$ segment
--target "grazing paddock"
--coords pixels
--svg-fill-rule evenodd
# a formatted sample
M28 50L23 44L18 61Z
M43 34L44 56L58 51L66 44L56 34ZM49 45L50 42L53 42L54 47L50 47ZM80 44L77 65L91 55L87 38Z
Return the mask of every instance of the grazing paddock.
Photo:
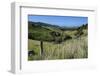
M72 59L76 58L74 59L79 58L87 58L88 56L88 45L87 41L88 43L87 38L88 37L84 36L76 39L67 40L64 42L60 44L56 44L53 42L43 42L43 45L44 53L41 57L40 52L40 41L33 40L29 39L28 42L29 46L27 47L31 50L32 50L35 49L33 50L37 53L36 54L30 57L29 55L28 60L44 60L59 59Z

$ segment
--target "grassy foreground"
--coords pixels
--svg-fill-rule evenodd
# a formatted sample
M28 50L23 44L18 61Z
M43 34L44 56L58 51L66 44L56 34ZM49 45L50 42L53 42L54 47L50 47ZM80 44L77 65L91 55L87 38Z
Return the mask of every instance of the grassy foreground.
M44 48L43 46L44 50L44 54L41 58L40 53L40 48L39 50L40 46L40 41L32 40L30 39L28 40L29 46L28 46L30 50L34 49L36 54L30 57L28 57L28 60L44 60L59 59L72 59L76 58L74 59L79 58L87 58L88 56L88 48L87 41L88 43L87 38L88 37L80 37L82 38L75 39L67 40L61 44L56 44L52 42L44 42L43 44Z

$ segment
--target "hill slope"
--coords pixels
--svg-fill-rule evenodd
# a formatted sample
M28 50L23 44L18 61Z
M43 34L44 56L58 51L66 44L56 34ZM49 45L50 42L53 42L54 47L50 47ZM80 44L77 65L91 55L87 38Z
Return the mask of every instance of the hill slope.
M73 35L74 36L80 36L85 33L82 31L85 29L87 29L87 25L83 25L79 27L61 27L56 25L46 24L48 23L36 22L28 22L28 38L30 39L42 41L51 41L62 42L68 39L71 39Z

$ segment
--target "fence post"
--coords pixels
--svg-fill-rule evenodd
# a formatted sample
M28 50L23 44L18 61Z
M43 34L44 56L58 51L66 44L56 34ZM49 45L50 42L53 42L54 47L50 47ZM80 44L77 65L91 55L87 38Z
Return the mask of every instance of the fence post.
M43 49L43 41L40 41L40 55L42 56L44 52Z

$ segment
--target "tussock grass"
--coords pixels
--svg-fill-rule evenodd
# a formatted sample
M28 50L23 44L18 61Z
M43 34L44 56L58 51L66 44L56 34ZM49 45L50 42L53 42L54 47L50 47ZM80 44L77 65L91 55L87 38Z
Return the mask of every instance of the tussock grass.
M88 37L84 36L76 39L66 40L67 41L60 43L62 44L56 44L52 42L43 42L44 53L41 57L39 54L40 50L36 48L39 48L40 42L35 40L30 40L29 38L29 48L31 43L31 48L35 50L37 53L37 54L31 57L28 57L28 60L47 60L62 59L70 59L83 58L87 58L88 56L88 45L87 41L88 43L87 38Z

